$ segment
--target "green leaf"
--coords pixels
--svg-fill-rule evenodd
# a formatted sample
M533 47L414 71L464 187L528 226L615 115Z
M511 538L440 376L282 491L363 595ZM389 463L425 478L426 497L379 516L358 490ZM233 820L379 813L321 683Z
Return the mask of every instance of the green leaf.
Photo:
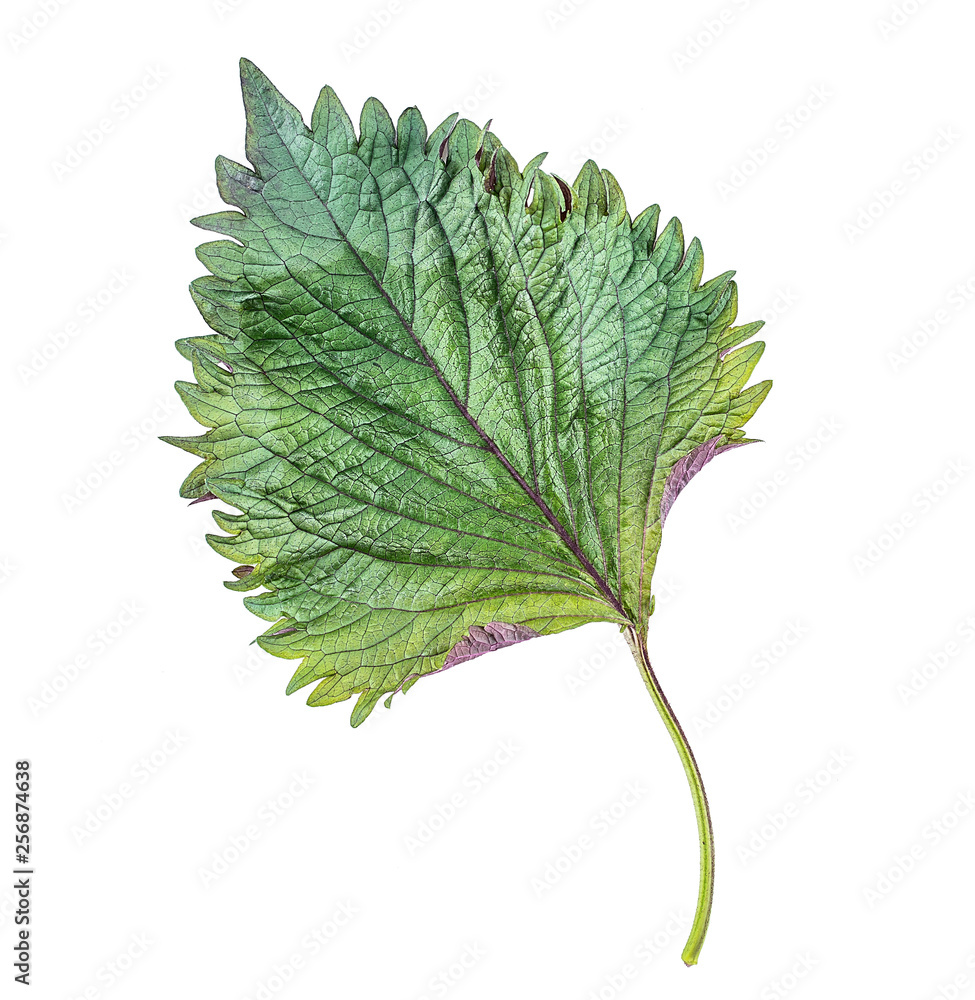
M257 641L272 654L300 661L287 691L313 685L308 704L323 705L358 696L351 721L358 726L380 700L426 676L502 646L598 621L617 623L640 652L653 606L651 582L665 516L681 488L712 456L749 441L742 429L770 389L768 381L745 387L764 345L746 342L762 324L734 325L738 297L730 271L704 282L700 242L686 244L677 218L659 229L656 205L631 219L615 177L588 161L572 184L542 170L543 153L521 169L491 130L451 116L429 134L417 108L406 109L395 124L378 100L365 102L357 131L333 90L323 89L308 125L254 65L241 63L249 167L219 157L215 166L221 196L238 209L193 220L225 238L197 250L210 274L193 282L191 294L214 334L181 340L177 347L193 364L195 382L176 385L191 414L208 429L200 436L166 439L203 459L182 485L183 497L214 496L240 512L213 514L224 535L208 535L211 546L240 565L230 589L255 592L244 603L271 624Z

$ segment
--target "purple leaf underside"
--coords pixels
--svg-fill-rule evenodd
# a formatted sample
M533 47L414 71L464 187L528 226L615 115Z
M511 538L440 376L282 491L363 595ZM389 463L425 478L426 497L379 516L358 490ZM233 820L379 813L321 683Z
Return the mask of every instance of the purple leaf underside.
M441 669L445 669L503 647L519 643L541 635L527 626L502 622L490 622L483 626L475 625L470 628L467 636L460 640L449 652Z
M722 435L718 435L697 446L689 453L676 462L670 472L666 481L660 505L660 523L662 527L676 498L691 479L712 459L725 451L741 446L750 442L733 442L718 447Z

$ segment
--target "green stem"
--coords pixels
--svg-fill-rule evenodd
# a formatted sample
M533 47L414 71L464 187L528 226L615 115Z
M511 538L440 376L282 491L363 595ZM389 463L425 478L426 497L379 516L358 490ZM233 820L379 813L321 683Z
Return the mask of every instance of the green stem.
M700 876L698 900L691 930L682 954L683 961L688 966L696 965L706 935L712 906L714 878L714 852L713 833L708 803L700 772L686 736L658 682L651 666L644 637L635 626L626 628L626 638L655 705L677 749L687 777L696 813L700 846Z

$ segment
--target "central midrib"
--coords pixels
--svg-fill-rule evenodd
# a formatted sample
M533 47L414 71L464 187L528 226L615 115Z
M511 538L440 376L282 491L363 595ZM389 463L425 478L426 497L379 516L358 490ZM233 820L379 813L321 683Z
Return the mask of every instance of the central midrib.
M334 227L420 351L425 361L464 418L484 442L487 449L492 453L541 512L606 598L610 606L629 622L629 616L607 582L584 553L577 539L568 531L537 491L533 489L504 455L498 445L471 415L424 346L409 322L402 314L382 284L360 255L348 236L336 220L326 200L322 198L304 175L289 146L280 132L265 102L265 111L283 147L308 187L318 199Z
M373 271L365 262L345 232L339 225L326 202L321 202L335 228L421 353L425 363L435 375L460 413L479 436L487 449L502 465L520 487L538 508L560 538L567 546L583 568L596 584L614 610L629 621L629 616L607 582L585 554L578 541L566 528L538 492L533 489L507 458L493 439L470 413L428 352L410 323L401 312Z

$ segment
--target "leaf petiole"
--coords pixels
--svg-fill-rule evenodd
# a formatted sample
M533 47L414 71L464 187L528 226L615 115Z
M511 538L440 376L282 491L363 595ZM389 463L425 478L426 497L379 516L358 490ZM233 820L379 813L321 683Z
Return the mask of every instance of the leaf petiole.
M685 734L657 680L651 665L644 638L635 625L625 628L626 638L647 688L676 747L686 774L695 808L700 846L700 870L699 893L693 922L688 939L682 953L682 959L687 966L696 965L707 931L712 907L714 878L714 845L710 812L701 774Z

